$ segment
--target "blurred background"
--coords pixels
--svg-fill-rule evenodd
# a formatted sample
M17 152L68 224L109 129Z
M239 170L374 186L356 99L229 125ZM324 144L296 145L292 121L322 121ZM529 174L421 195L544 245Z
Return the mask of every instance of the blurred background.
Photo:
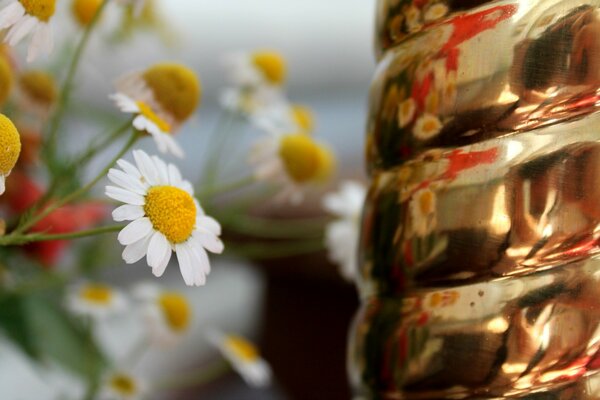
M102 38L95 38L84 60L74 103L83 105L92 102L111 113L115 111L107 97L116 78L126 72L142 69L158 61L175 60L187 64L199 74L203 87L202 105L196 119L185 126L177 139L191 156L179 165L184 176L198 177L198 158L203 156L203 133L215 128L220 111L218 99L225 82L225 74L221 63L223 55L238 50L273 49L284 55L288 62L287 95L295 102L307 105L314 110L317 120L316 135L331 145L339 159L337 176L329 189L337 188L340 181L349 178L363 180L363 141L368 89L374 66L372 45L375 0L220 0L155 0L162 31L135 32L125 43L115 45ZM171 393L171 399L346 399L350 397L346 382L345 359L347 331L358 302L354 287L339 276L336 267L327 262L325 251L314 254L254 264L226 257L213 257L213 268L207 286L185 291L195 305L194 325L181 346L169 351L152 351L145 356L142 373L149 377L200 368L214 353L202 337L205 326L216 326L226 331L239 332L257 343L274 370L275 386L264 390L249 389L233 372L204 387ZM0 388L20 386L20 398L28 399L25 389L35 393L47 385L55 385L54 377L41 376L10 359L11 353L5 350L1 357L13 372L23 369L23 379L0 372ZM312 215L321 212L320 198L316 196L295 209L270 207L264 212L281 217L285 214ZM71 20L54 20L58 48L68 46L78 34ZM108 340L106 347L117 356L134 336L131 326L124 324L116 339ZM139 278L139 267L112 269L106 279L121 285ZM93 129L86 124L86 107L82 106L78 117L69 122L81 140L71 141L77 147ZM180 290L182 285L178 269L170 267L163 282ZM144 143L149 149L154 143Z

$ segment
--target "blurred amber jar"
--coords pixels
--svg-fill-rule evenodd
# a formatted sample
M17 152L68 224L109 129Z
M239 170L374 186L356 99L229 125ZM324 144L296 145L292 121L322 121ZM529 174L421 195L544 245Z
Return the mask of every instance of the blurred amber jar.
M349 349L349 374L357 397L379 399L458 399L467 398L600 399L600 279L600 5L600 1L563 0L481 1L378 0L376 51L379 63L372 85L366 149L367 163L372 182L364 212L360 256L362 305L355 319Z

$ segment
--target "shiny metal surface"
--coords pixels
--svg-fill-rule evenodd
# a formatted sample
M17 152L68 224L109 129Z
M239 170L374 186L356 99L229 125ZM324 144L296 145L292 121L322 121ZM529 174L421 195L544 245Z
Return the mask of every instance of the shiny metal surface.
M360 252L362 305L351 333L349 372L358 397L391 399L518 398L545 399L600 399L600 291L600 50L600 1L474 1L379 0L377 46L379 64L372 86L367 141L367 158L372 184L365 208Z

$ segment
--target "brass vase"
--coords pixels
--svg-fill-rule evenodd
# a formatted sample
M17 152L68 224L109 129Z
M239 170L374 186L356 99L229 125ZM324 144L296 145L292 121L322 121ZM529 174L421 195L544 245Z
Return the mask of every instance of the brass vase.
M371 185L363 216L360 255L361 275L359 284L362 302L349 338L349 374L357 399L471 399L496 398L559 399L600 399L600 225L600 1L566 0L479 1L475 0L378 0L376 51L379 63L372 86L366 148Z

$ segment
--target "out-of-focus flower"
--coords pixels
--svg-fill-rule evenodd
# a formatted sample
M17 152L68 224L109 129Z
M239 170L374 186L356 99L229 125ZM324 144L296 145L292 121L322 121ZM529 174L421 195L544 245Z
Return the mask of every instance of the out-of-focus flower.
M160 63L149 68L145 71L130 74L120 80L117 85L118 93L112 96L120 109L124 112L138 114L138 116L134 121L134 125L138 130L146 131L153 136L161 152L169 152L181 158L184 152L171 137L186 120L190 118L199 105L201 94L201 85L195 73L184 65L173 63Z
M283 56L279 52L268 50L263 51L247 52L239 52L228 55L224 59L224 63L228 71L230 80L235 86L244 87L254 87L264 85L280 86L285 83L287 72L286 62Z
M252 150L249 162L255 166L255 175L257 179L270 182L281 186L281 190L278 196L278 200L289 200L293 203L299 203L303 198L307 185L325 181L331 176L335 165L335 159L330 149L323 144L317 142L311 136L301 133L291 134L271 134L257 143Z
M55 12L55 6L56 0L10 0L0 12L0 29L9 29L7 34L4 40L11 46L16 46L27 34L32 33L32 38L29 47L27 57L28 62L32 61L41 53L49 54L52 50L53 46L53 34L49 22Z
M146 395L147 389L146 383L138 377L123 371L116 371L107 375L103 380L98 396L98 400L140 400Z
M188 330L192 316L192 310L186 297L178 292L164 290L153 284L146 283L136 286L133 290L133 296L142 303L141 307L142 315L147 326L146 331L152 342L163 345L169 345L175 343Z
M432 138L438 134L441 130L443 126L439 118L432 114L428 113L423 113L417 120L413 129L413 135L418 139L423 140L427 140Z
M253 387L264 387L270 385L272 373L269 365L260 355L258 350L254 345L244 338L237 335L227 334L217 331L211 331L208 336L209 341L220 350L222 354L245 381L249 385Z
M4 104L10 95L13 84L14 79L13 74L13 70L7 58L0 56L0 105Z
M127 308L128 303L126 297L119 291L115 288L103 284L95 283L85 283L72 288L69 293L67 299L67 307L75 314L97 318L105 318L123 311Z
M259 128L271 134L277 134L283 132L300 132L308 134L313 132L315 124L315 118L311 109L306 106L298 104L289 104L282 102L274 104L268 107L259 108L256 112L250 114L251 121Z
M409 206L412 225L412 229L417 236L425 236L432 232L435 227L437 222L436 215L436 195L432 190L428 188L417 190L412 197Z
M323 207L337 219L326 226L325 239L331 261L339 265L340 274L346 279L350 281L354 280L358 272L357 257L357 252L359 239L360 225L359 220L366 194L366 189L362 184L352 181L347 181L341 184L341 189L337 192L329 194L324 198Z
M20 154L21 148L20 136L16 128L10 119L0 113L0 194L3 194L5 190L5 180L15 166Z
M93 20L98 10L102 4L102 0L73 0L72 3L71 9L73 16L78 23L83 27L88 26Z
M144 3L145 5L146 0L118 0L118 2L126 6L130 6L134 9L133 10L135 16L139 16L144 8Z
M47 115L50 110L55 103L58 97L58 88L54 77L44 71L38 70L30 70L22 73L19 77L19 94L24 108L37 114L43 116Z
M183 180L177 167L172 164L168 165L156 156L151 157L141 150L134 150L133 155L137 166L120 159L118 163L122 170L112 168L107 176L116 186L106 186L106 196L126 204L113 211L114 221L131 221L118 235L119 242L126 247L123 253L123 258L127 264L135 263L146 256L148 265L152 268L153 274L158 277L162 276L171 258L172 252L176 253L181 273L186 284L190 286L200 286L205 284L206 276L210 271L210 263L206 250L215 253L221 253L225 247L219 238L221 231L220 223L206 215L194 195L193 187L188 181Z

